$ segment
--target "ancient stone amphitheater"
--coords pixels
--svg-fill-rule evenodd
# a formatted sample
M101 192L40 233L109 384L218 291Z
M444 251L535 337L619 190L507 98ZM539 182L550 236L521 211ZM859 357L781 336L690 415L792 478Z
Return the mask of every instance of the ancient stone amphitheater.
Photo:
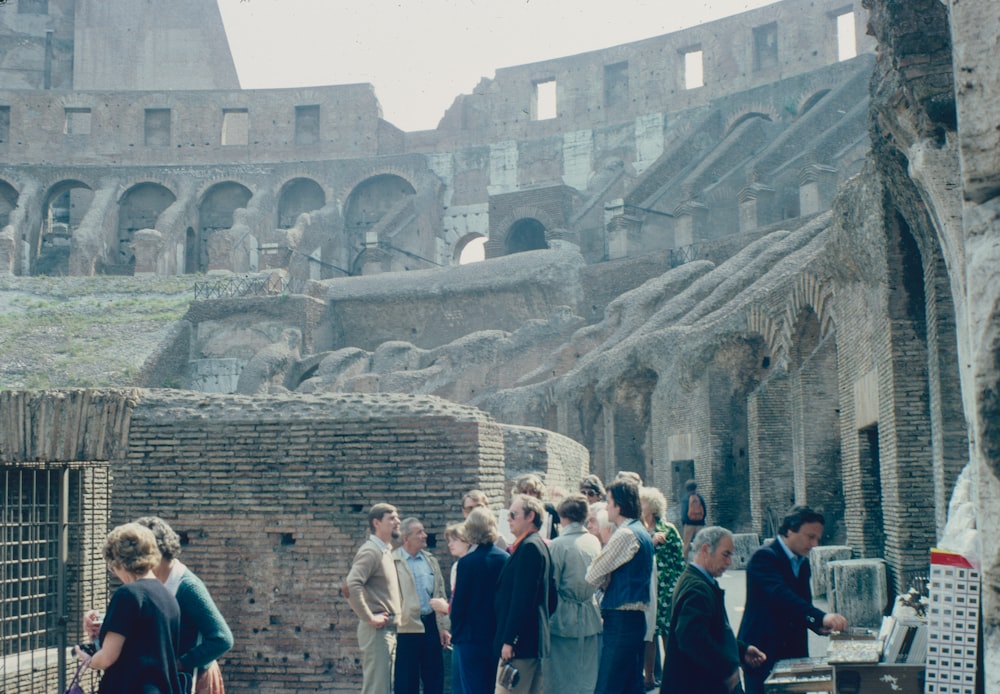
M385 499L424 519L433 540L456 515L465 489L484 488L498 508L510 479L524 470L541 471L552 489L572 490L581 474L634 470L674 500L688 478L697 478L713 523L766 537L789 504L806 502L827 514L827 543L848 546L855 558L884 558L890 590L904 590L927 570L930 547L946 545L975 557L983 572L981 685L1000 689L1000 481L998 267L1000 260L1000 72L994 57L1000 22L992 0L784 0L748 13L643 41L497 71L454 102L435 130L406 133L384 120L372 85L241 91L214 2L20 0L0 6L0 454L5 483L4 564L37 567L1 578L12 615L0 633L6 655L0 689L37 692L66 675L63 645L79 638L74 615L108 595L98 545L109 524L155 512L182 530L186 553L231 621L237 644L223 665L232 688L265 692L356 691L360 675L352 612L334 592L364 531L364 508ZM13 598L52 574L63 577L35 611ZM701 61L704 83L686 83L684 63ZM484 243L486 261L461 262L473 243ZM851 51L837 37L849 28L856 38Z

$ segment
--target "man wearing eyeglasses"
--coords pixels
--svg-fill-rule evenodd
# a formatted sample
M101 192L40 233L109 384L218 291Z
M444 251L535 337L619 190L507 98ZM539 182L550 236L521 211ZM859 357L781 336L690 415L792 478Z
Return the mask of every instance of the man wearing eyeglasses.
M511 557L506 563L499 577L494 602L497 624L497 630L494 640L494 651L500 651L498 674L504 663L509 662L519 671L520 677L518 684L510 689L497 684L496 694L543 693L541 659L548 655L550 644L549 617L555 609L556 595L550 589L552 570L548 548L538 533L545 511L541 501L526 495L515 495L509 513L509 527L516 540L511 547Z
M588 503L593 504L604 500L606 491L599 477L593 474L589 474L580 481L579 488L580 493L584 495L587 499Z

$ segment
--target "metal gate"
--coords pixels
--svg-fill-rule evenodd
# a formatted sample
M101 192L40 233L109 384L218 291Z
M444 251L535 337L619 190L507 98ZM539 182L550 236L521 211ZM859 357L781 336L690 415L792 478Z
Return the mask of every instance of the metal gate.
M64 692L68 673L75 671L75 659L69 649L82 640L82 612L107 605L108 577L100 552L108 524L109 504L107 467L101 464L59 463L0 467L3 505L0 515L0 635L0 694Z

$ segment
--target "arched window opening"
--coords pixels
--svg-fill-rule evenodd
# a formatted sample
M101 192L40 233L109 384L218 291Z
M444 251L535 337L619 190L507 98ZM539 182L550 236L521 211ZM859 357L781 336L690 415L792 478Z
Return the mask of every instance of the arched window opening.
M43 210L43 218L38 251L32 274L53 276L68 274L72 235L82 221L93 199L93 191L82 182L73 181L60 184L52 189L46 200Z
M321 209L326 203L325 194L320 185L311 179L298 178L287 182L283 187L279 196L278 211L278 228L286 229L294 226L299 215Z
M515 223L511 228L507 236L506 247L506 253L510 254L534 250L547 249L548 245L545 238L545 226L535 218L525 218Z
M485 249L486 237L478 234L470 234L461 240L456 247L456 255L459 266L461 265L479 262L485 259Z
M406 198L415 194L415 190L411 184L400 176L389 174L383 174L368 179L359 184L349 195L345 205L345 226L353 255L360 253L364 248L366 235L390 210Z
M196 272L206 272L209 266L209 240L216 231L230 229L233 225L234 210L246 207L253 194L243 185L233 182L224 182L215 185L206 192L199 207L198 248Z
M160 214L176 200L176 196L168 189L159 184L146 183L135 186L124 194L119 205L118 244L118 252L109 269L114 274L134 274L135 259L131 244L134 233L141 229L154 229Z
M10 223L10 214L17 205L19 196L16 190L5 181L0 180L0 229L2 229Z

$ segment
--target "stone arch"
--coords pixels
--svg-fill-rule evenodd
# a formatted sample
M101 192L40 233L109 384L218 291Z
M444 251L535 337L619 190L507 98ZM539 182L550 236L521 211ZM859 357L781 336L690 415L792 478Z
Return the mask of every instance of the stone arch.
M0 179L0 231L10 223L10 214L18 204L19 194L15 188L5 180Z
M344 217L348 248L351 259L352 274L356 274L363 263L361 256L365 250L366 236L392 210L417 193L414 185L406 178L396 173L380 173L368 177L356 184L346 198L344 208Z
M134 274L135 258L131 243L134 233L141 229L155 229L160 214L176 201L176 195L163 184L149 182L143 182L133 186L124 193L119 200L118 225L117 237L118 243L118 253L113 264L122 271L116 274Z
M744 319L747 335L760 335L766 346L765 355L761 358L767 362L765 368L784 368L786 363L789 350L787 324L774 318L764 307L757 305L751 305L745 312Z
M722 139L728 137L738 126L747 121L754 119L761 119L771 122L779 120L778 114L771 108L766 106L754 104L746 107L730 115L724 128Z
M287 229L294 226L299 215L323 208L326 203L326 195L322 187L315 180L305 177L298 177L287 181L282 185L279 195L277 210L277 228Z
M452 257L453 264L463 264L469 260L463 261L463 257L468 249L478 245L480 246L485 245L487 238L485 235L477 232L472 232L459 239L454 245Z
M198 222L194 241L196 248L188 252L196 259L195 272L206 272L209 267L209 241L212 235L219 231L227 230L233 226L235 210L246 207L253 194L248 187L234 181L223 181L211 185L201 197L198 207Z
M822 100L831 90L828 88L823 88L805 95L801 98L796 106L796 116L800 117L806 113Z
M54 184L44 197L42 220L36 256L32 265L32 275L68 275L72 235L82 221L93 200L94 192L90 186L78 180L67 180Z
M490 229L490 238L487 242L485 248L486 258L493 258L508 254L508 239L515 226L520 222L527 219L536 220L544 228L545 244L542 248L547 248L551 233L560 228L561 224L553 215L545 210L533 205L525 205L511 210L494 225L491 220Z
M505 255L534 250L540 250L548 248L546 237L547 228L542 222L533 217L525 217L514 222L507 230L504 236L504 245Z

